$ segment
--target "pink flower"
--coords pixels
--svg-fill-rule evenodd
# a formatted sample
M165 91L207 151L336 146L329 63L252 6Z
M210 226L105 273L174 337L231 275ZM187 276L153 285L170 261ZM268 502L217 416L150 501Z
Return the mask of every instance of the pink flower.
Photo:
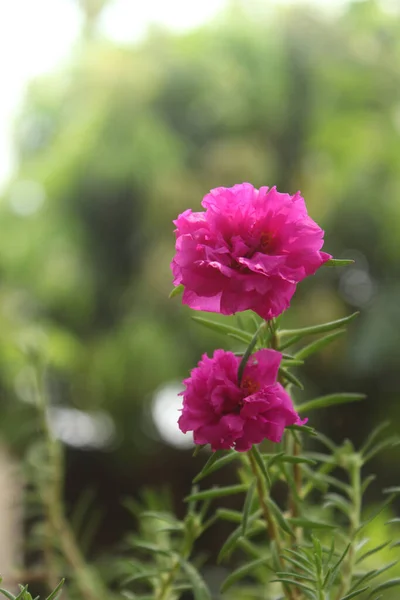
M250 309L267 320L279 315L287 308L299 282L307 276L312 274L331 257L320 250L323 245L323 231L308 215L304 201L299 192L292 196L279 192L274 188L262 187L258 190L248 183L242 183L229 188L220 187L212 190L202 201L205 212L184 211L174 222L176 226L176 254L171 265L174 276L174 285L184 285L183 302L193 309L221 313L227 315Z
M204 354L197 367L192 370L190 378L183 381L187 388L183 393L183 408L178 423L182 432L193 431L195 444L211 444L212 450L234 448L239 451L247 451L253 444L257 444L266 439L276 442L280 442L285 427L294 424L304 424L307 420L301 421L293 406L291 399L281 384L277 383L277 375L282 356L279 352L271 349L265 349L258 351L251 356L245 367L240 385L238 381L238 369L241 359L232 353L219 349L214 352L213 359Z

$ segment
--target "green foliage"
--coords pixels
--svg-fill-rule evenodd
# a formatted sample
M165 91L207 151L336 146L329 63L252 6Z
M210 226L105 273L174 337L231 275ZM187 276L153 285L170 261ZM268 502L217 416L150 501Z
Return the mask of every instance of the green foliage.
M193 590L195 600L207 600L211 598L208 589L196 567L190 559L195 540L212 524L204 521L208 504L192 493L191 506L184 520L179 520L170 513L166 513L163 499L151 493L144 498L144 502L151 510L131 501L126 502L127 506L137 518L139 526L139 536L128 535L126 539L127 550L135 558L119 559L117 566L118 577L123 579L124 594L130 594L129 590L134 590L135 598L151 592L149 596L155 600L162 600L179 597L181 592L188 588ZM162 509L156 509L162 505Z
M371 432L360 451L355 450L351 442L347 441L338 446L323 434L316 434L319 444L327 448L327 452L302 450L302 439L307 432L315 434L312 428L304 426L290 426L282 443L272 453L255 446L248 452L248 461L245 454L219 451L211 456L195 481L200 481L219 468L231 463L240 464L240 484L195 491L186 500L211 501L246 492L242 511L217 508L215 518L230 522L236 526L220 549L218 560L225 563L240 551L244 552L240 565L228 574L221 587L222 593L233 588L239 592L244 581L248 582L243 590L267 589L266 598L272 598L274 584L281 583L282 598L321 600L332 597L338 600L350 600L357 597L372 597L375 593L398 586L398 579L381 580L398 562L390 560L380 567L368 568L368 561L385 550L390 553L397 546L388 540L370 547L370 537L364 537L371 526L390 506L399 489L396 485L383 491L388 495L372 513L365 515L363 497L372 479L370 475L363 479L361 473L363 466L377 453L397 443L397 437L380 438L387 423ZM262 336L265 327L259 325L242 356L241 371L251 355L258 348L274 344L276 339L297 337L329 331L351 321L355 315L338 321L282 333L274 323L271 336ZM314 409L325 409L330 406L364 400L363 394L336 393L302 403L297 409L305 414ZM278 483L287 485L287 498L285 506L281 507L271 495ZM288 386L294 383L286 368L281 375L283 384ZM228 326L219 330L227 335L232 334ZM323 349L324 345L313 344L313 350ZM213 327L207 319L204 324Z
M28 586L24 586L20 585L20 592L16 596L10 592L0 587L0 593L9 600L40 600L40 596L36 596L34 599L28 590ZM63 578L55 588L46 598L46 600L56 600L61 597L62 589L65 580ZM1 578L0 581L1 584Z

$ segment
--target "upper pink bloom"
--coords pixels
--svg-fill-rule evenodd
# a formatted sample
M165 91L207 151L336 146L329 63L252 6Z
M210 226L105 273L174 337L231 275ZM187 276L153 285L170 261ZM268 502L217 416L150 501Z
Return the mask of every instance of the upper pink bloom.
M184 432L193 431L195 444L210 444L213 450L234 448L239 451L247 451L253 444L257 444L266 439L276 442L280 442L285 427L294 424L304 424L307 420L301 421L293 406L290 396L277 381L278 371L282 356L279 352L271 349L260 350L252 355L246 365L240 386L238 382L238 370L241 359L232 353L219 349L214 352L213 359L204 354L197 367L192 370L190 378L183 380L187 390L183 392L183 410L178 422L180 429Z
M312 274L332 256L320 251L323 245L323 230L308 216L304 200L299 192L292 196L285 193L280 193L274 188L262 187L258 190L248 183L242 183L229 188L220 187L212 190L202 201L205 212L184 211L174 222L176 226L176 254L171 264L175 285L184 284L183 301L193 309L216 312L228 315L249 309L268 320L282 313L289 305L298 283L307 276Z

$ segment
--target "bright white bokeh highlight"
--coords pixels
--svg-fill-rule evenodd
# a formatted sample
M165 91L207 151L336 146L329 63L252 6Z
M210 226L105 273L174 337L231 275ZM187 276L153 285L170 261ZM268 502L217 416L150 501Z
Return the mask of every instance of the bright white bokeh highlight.
M87 450L96 450L107 449L115 443L116 435L116 431L114 423L110 416L105 411L85 412L72 408L56 407L52 407L48 409L47 416L49 425L54 437L69 446L76 448Z
M169 383L157 390L154 395L152 406L152 417L156 428L161 439L167 444L174 447L182 449L193 447L193 438L192 433L183 434L180 430L177 422L180 415L180 410L182 407L182 397L177 395L183 390L182 386L177 383Z

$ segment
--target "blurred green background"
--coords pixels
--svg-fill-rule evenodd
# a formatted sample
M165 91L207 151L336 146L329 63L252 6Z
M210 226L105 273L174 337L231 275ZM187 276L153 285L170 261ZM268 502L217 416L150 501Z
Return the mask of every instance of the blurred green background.
M346 269L323 269L300 286L284 323L303 325L339 318L359 308L361 317L349 327L349 334L307 364L303 377L306 389L301 398L337 391L361 391L369 395L366 403L331 409L310 421L337 440L350 436L357 444L377 422L391 417L393 433L399 429L400 233L400 13L374 0L348 3L335 13L321 4L272 7L235 0L213 20L183 34L153 26L143 42L117 44L99 33L97 23L107 2L82 2L82 30L66 64L29 85L13 131L18 163L2 195L0 207L0 345L1 433L15 454L22 453L35 435L28 353L36 348L48 365L53 427L67 447L67 500L71 507L86 487L94 490L105 514L96 533L96 550L108 549L119 539L129 520L119 503L127 495L136 496L142 486L171 486L177 510L201 461L191 459L191 448L173 427L177 416L176 388L203 353L228 342L198 327L178 298L168 300L172 279L169 265L174 252L173 219L186 208L197 210L208 189L247 181L293 193L301 189L312 217L326 230L325 249L337 258L355 258L355 265ZM379 487L395 483L399 455L387 453L371 466L380 473L379 486L370 490L371 503L380 496Z

